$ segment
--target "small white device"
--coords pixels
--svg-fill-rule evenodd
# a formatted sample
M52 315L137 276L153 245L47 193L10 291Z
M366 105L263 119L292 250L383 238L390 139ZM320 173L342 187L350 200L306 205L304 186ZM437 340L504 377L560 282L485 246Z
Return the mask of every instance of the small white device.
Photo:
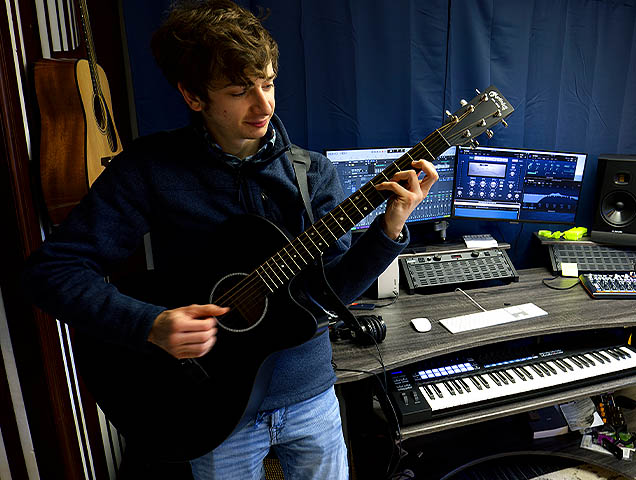
M431 323L429 319L424 317L420 317L422 318L415 318L410 320L411 325L415 328L416 331L421 333L430 331L432 327Z

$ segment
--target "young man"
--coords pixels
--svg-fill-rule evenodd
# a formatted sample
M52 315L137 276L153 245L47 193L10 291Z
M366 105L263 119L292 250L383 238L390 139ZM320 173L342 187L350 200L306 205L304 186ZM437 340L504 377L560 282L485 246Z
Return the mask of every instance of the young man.
M168 300L151 303L124 294L103 280L116 264L128 258L150 232L155 270L172 275L172 288L188 299L189 280L203 281L217 266L211 257L210 245L222 238L230 248L234 232L224 229L224 222L241 214L256 214L276 224L294 238L310 226L288 153L291 144L281 120L275 114L274 82L278 68L278 46L254 15L227 0L177 3L153 38L152 51L166 77L180 92L194 116L191 126L138 139L111 163L71 215L30 259L24 282L35 303L79 331L142 352L150 342L178 359L199 359L215 348L221 348L223 315L230 311L227 305L178 303ZM348 477L347 457L333 385L336 379L331 364L331 347L327 333L299 345L273 354L273 368L257 413L212 451L190 461L194 479L264 479L262 460L271 448L275 450L287 479L343 479ZM331 287L345 303L357 298L404 248L409 238L403 223L438 178L432 163L418 159L412 165L423 172L421 180L413 170L398 173L391 180L377 185L377 189L392 192L384 215L378 217L364 235L350 248L350 234L345 234L324 253L325 272ZM311 165L307 174L312 210L317 219L325 216L345 199L334 168L324 156L310 151ZM258 248L260 232L254 232L254 249Z

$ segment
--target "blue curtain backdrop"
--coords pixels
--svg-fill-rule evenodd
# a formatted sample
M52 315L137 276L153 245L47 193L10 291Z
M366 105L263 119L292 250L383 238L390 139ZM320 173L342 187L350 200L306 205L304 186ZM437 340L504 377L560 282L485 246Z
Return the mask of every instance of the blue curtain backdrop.
M460 98L471 99L476 90L494 84L515 107L507 129L496 127L493 140L480 136L480 144L582 152L589 154L577 224L589 227L596 202L596 159L600 153L636 153L636 0L261 0L237 2L256 11L260 6L271 11L264 23L280 45L280 65L277 83L277 110L295 143L317 151L332 148L413 145L442 124L445 110L456 111ZM149 52L149 39L170 2L166 0L138 0L124 3L124 10L140 135L187 123L189 115L177 93L164 81ZM511 256L518 268L545 263L547 256L532 240L532 232L542 228L557 230L560 226L451 220L449 236L486 232L512 244ZM425 239L430 226L414 226L415 239Z

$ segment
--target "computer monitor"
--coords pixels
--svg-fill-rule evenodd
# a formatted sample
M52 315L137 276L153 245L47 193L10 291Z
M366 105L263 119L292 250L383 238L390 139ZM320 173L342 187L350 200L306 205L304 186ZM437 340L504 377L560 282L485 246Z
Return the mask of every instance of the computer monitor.
M381 148L362 148L325 150L325 154L335 166L346 197L358 190L397 159L403 156L411 147L386 147ZM451 214L451 208L453 181L453 175L456 147L452 146L433 162L439 175L439 180L434 184L425 200L416 208L408 218L407 223L420 222L449 218ZM385 211L386 204L384 203L353 227L353 232L368 228L375 217Z
M587 154L579 153L493 147L458 147L455 171L452 208L452 218L568 224L574 224L582 185L583 176Z

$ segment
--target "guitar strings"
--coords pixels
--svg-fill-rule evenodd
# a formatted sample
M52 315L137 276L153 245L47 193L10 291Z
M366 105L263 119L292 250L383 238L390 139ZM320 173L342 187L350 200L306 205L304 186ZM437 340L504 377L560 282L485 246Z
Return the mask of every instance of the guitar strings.
M237 300L245 307L250 309L261 303L255 294L265 294L263 286L272 292L285 284L311 262L305 259L294 244L298 242L310 255L314 259L310 249L303 241L303 237L307 237L315 247L317 256L323 253L311 238L310 232L312 229L317 232L327 249L330 245L321 233L318 224L323 225L336 241L348 231L336 219L333 213L340 208L352 223L351 217L357 218L356 212L363 216L352 225L366 216L359 209L350 197L349 197L290 243L298 257L289 253L286 246L257 268L242 281L215 301L220 305L232 306ZM377 184L389 179L399 171L410 166L410 161L421 158L427 154L434 160L431 153L424 143L438 133L440 138L435 140L431 143L430 148L434 150L443 146L449 146L455 143L445 139L441 132L454 127L468 115L475 111L469 108L458 118L457 122L450 122L437 129L364 186L353 195L360 193L375 210L386 198L379 191L374 188ZM274 261L274 265L284 278L279 277L274 268L268 264L277 256L281 259L291 276L288 276L283 266ZM462 127L461 132L447 136L450 139L461 136L469 129L479 124L481 120L466 127ZM296 274L285 260L284 255L299 268ZM338 236L334 233L333 228L334 223L344 232ZM273 284L273 288L260 274L259 269L263 271ZM268 268L281 283L280 286L267 272ZM304 262L304 266L297 265L296 258L300 258ZM396 170L387 177L384 173L395 168ZM377 205L373 205L372 201L378 201ZM482 99L476 105L486 101Z
M297 264L293 258L285 248L283 248L257 269L244 280L237 285L239 288L232 288L218 299L218 304L223 305L231 304L235 300L241 301L241 305L250 309L254 307L256 303L260 303L254 294L255 290L259 293L263 293L260 284L263 284L272 292L280 286L275 283L273 289L258 272L260 268L273 281L272 277L267 274L265 266L277 255L281 258L289 270L293 278L293 270L287 265L282 256L283 252L289 258ZM430 157L430 152L424 143L431 137L442 130L447 130L456 124L454 123L449 123L434 132L415 146L406 154L395 162L388 168L369 182L359 190L368 202L370 200L378 200L377 197L380 197L378 205L370 205L375 209L384 200L384 196L377 190L373 187L385 180L379 177L383 177L388 180L398 171L402 170L398 164L405 163L402 167L406 167L413 159L421 158L427 152ZM336 237L329 225L329 218L326 220L323 218L311 226L302 234L296 239L311 255L311 251L307 247L302 241L302 236L306 236L310 229L318 230L316 226L319 223L324 224L331 234ZM350 198L348 198L333 210L340 208L348 218L351 214L356 217L354 207L361 214ZM432 150L433 148L443 146L445 142L450 147L442 135L440 140L434 141L431 145ZM286 280L290 280L281 266L274 262L280 271L286 278ZM286 284L276 273L271 266L269 268L280 281L282 285ZM384 174L394 167L397 171L390 173L388 179ZM298 252L306 267L310 263ZM343 230L343 235L347 231L336 220L336 224ZM253 301L244 301L245 295L249 295L248 299L253 299ZM332 210L331 214L325 217L331 217L335 221ZM254 274L255 272L262 282L259 282ZM347 205L347 199L354 206ZM324 243L329 247L328 242L323 238ZM319 254L323 252L316 246ZM411 160L406 164L406 158ZM366 194L362 190L368 190ZM291 243L293 247L297 251L296 247ZM410 155L413 151L414 156ZM349 207L349 212L346 211Z

